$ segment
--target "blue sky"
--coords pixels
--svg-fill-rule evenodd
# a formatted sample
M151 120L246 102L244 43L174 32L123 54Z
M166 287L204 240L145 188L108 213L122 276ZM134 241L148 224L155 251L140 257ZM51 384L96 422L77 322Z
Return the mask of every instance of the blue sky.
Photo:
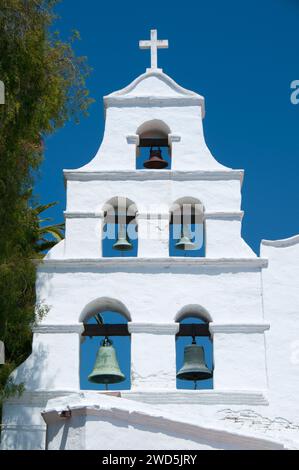
M87 56L93 71L88 83L91 95L96 101L91 107L89 117L81 120L80 124L69 123L46 141L46 155L36 185L36 191L42 202L59 201L59 205L47 212L58 222L62 220L65 207L65 192L62 170L79 167L91 160L100 145L104 125L102 96L125 86L149 66L149 52L138 50L138 40L149 38L150 29L157 28L159 39L168 39L170 48L159 52L159 64L167 74L184 87L202 94L206 100L206 116L204 122L206 141L216 159L228 167L245 170L242 208L245 212L243 227L243 237L258 254L260 239L280 239L299 233L298 189L299 157L299 106L292 105L290 99L290 82L299 78L299 0L254 0L243 2L236 0L193 1L177 2L168 0L145 2L138 1L123 2L119 1L103 2L96 0L63 0L56 10L61 17L56 26L66 38L72 29L79 29L82 39L76 46L76 53Z

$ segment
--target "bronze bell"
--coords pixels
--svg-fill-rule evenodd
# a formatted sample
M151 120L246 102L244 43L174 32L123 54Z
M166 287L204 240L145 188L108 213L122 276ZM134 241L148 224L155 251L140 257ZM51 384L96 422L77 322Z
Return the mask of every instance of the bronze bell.
M97 354L94 369L88 377L88 381L99 384L105 384L107 389L109 384L119 383L125 380L125 375L121 371L118 363L115 349L112 342L107 336L102 342Z
M182 227L182 234L180 240L175 244L175 248L181 250L192 250L196 249L196 245L191 240L188 227L185 223Z
M117 241L113 244L113 249L120 251L129 251L133 249L133 245L132 244L128 239L126 228L125 224L121 223L119 225L118 233L118 237Z
M167 167L168 166L168 162L163 159L162 154L160 147L159 147L155 151L153 147L151 147L150 152L150 156L149 160L146 160L143 165L145 168L152 169L162 169Z
M182 367L178 372L176 376L179 379L184 380L195 381L195 389L197 380L203 380L208 379L212 377L212 372L207 366L205 362L204 351L203 347L196 344L194 337L192 343L192 344L185 347L184 352L184 363Z

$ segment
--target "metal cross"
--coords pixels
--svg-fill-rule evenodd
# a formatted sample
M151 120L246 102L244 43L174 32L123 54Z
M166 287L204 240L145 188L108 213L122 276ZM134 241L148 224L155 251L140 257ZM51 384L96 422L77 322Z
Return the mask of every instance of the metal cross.
M157 59L157 49L160 48L168 48L168 40L158 40L157 37L157 30L151 30L151 39L149 40L143 40L139 41L139 48L142 49L150 49L151 51L151 69L149 70L155 70L158 68Z

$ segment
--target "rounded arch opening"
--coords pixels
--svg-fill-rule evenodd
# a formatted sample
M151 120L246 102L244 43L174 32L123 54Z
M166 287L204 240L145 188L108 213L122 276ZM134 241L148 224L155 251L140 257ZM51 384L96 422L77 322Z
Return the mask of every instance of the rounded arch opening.
M213 389L213 371L214 367L213 350L213 342L209 330L209 324L212 320L211 316L208 311L199 305L193 304L185 305L176 315L174 320L180 324L179 334L176 339L176 353L177 389ZM189 369L190 373L190 364L192 365L191 370L198 379L196 382L191 378L192 374L187 376L182 373ZM195 346L195 350L199 355L193 354L194 351L190 353L190 348Z
M102 249L102 256L105 257L136 257L138 249L138 235L137 212L137 205L130 199L123 196L115 196L105 203L103 207Z
M200 320L205 323L209 323L213 321L211 316L207 310L203 307L197 304L190 304L181 308L175 317L175 322L179 323L187 318L191 316L192 317Z
M86 323L90 318L94 317L97 313L101 313L107 311L113 311L120 314L128 321L132 321L131 316L126 306L120 301L116 299L109 297L102 297L95 299L88 303L84 308L81 313L79 317L79 322Z
M170 219L169 242L169 255L172 256L197 257L205 257L205 230L204 207L200 200L192 197L183 197L177 200L170 206Z
M171 169L171 144L169 141L169 135L171 131L168 125L164 121L155 119L142 123L137 129L136 133L139 137L139 142L136 148L136 169Z
M90 376L95 370L95 364L99 365L99 356L101 356L103 351L99 353L100 348L104 343L107 336L111 342L112 340L113 356L108 358L107 366L111 373L110 380L115 379L115 366L119 367L119 375L123 375L125 379L118 383L109 382L109 390L127 390L131 388L131 343L130 336L123 336L119 334L108 335L101 330L95 332L94 328L98 329L99 325L99 319L104 322L104 326L124 326L131 320L131 316L126 306L120 301L116 299L108 297L102 297L93 300L85 306L80 315L79 320L84 323L84 330L80 350L80 389L85 390L104 390L107 388L105 383L95 383L90 380ZM104 374L105 370L101 367L96 369L96 371Z

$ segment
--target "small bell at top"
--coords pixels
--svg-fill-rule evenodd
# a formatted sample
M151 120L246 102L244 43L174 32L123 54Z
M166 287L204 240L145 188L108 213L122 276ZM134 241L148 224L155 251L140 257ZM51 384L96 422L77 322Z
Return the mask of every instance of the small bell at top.
M162 169L167 167L168 166L168 162L163 159L162 154L160 147L159 146L156 150L152 147L151 146L150 152L150 156L149 160L146 160L143 165L145 168L152 169Z

